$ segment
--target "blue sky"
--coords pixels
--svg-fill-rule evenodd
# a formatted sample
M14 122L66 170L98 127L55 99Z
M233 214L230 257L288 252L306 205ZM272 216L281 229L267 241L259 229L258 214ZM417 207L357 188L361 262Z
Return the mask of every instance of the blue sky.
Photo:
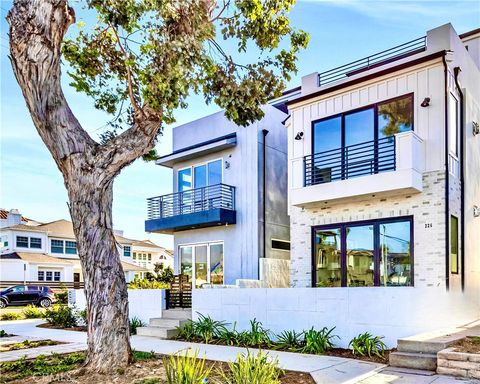
M308 49L299 55L299 71L288 86L297 86L302 75L324 70L355 60L424 35L427 30L449 22L461 33L480 27L480 4L478 0L459 1L369 1L337 0L298 1L291 14L292 25L310 32L311 40ZM49 153L40 139L32 123L20 90L13 75L8 57L8 47L6 14L11 5L10 1L1 1L1 70L0 187L0 206L7 209L18 208L24 215L45 222L62 218L69 219L67 196L62 177ZM171 247L173 243L171 236L146 234L143 229L146 212L146 198L172 192L171 170L138 160L122 172L115 182L114 191L113 216L115 228L124 230L126 236L137 238L149 238L165 246ZM68 78L64 76L64 91L72 109L82 124L95 139L108 121L108 116L94 109L92 100L68 87ZM165 129L156 148L161 155L171 152L171 131L172 127L217 111L217 106L206 106L201 97L191 97L188 110L180 110L176 113L177 123ZM242 60L249 61L248 52Z

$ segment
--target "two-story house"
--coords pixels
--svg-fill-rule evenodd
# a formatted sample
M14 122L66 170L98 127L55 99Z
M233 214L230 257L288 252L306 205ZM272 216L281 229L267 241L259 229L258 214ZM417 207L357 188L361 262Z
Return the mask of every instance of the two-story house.
M77 252L77 245L71 221L59 220L47 223L43 223L25 218L16 210L6 211L4 219L7 226L0 228L1 245L0 250L0 284L6 285L24 282L80 283L84 281ZM123 237L120 233L115 233L116 238L127 283L137 277L143 277L146 272L153 271L155 261L168 263L172 258L165 249L148 240L134 240ZM145 265L138 260L145 254Z
M383 292L386 308L406 308L390 325L397 326L419 319L426 327L429 317L424 308L416 308L413 299L435 289L448 292L455 301L443 315L451 320L466 321L478 318L480 314L480 82L480 29L459 36L451 25L447 24L427 32L426 36L360 60L320 73L313 73L302 78L301 95L287 102L290 116L286 123L288 130L288 196L291 225L291 278L293 287L339 287L331 291L332 297L345 298L341 287L371 287L370 291L362 291L365 304L373 299L369 295L378 287L389 287L391 294ZM445 305L440 298L431 305Z
M196 288L205 284L222 285L235 284L237 280L257 280L274 271L285 278L271 284L289 285L289 219L287 215L287 133L283 123L287 115L276 106L268 105L263 108L265 115L263 119L246 127L236 125L219 112L177 127L173 128L173 152L159 159L156 164L173 169L173 193L148 199L148 218L145 223L145 231L174 234L174 247L175 273L188 275Z

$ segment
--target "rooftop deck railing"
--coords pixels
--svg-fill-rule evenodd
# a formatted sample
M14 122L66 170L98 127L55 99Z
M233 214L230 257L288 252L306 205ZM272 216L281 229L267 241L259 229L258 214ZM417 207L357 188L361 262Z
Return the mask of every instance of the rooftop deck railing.
M419 38L367 57L323 72L318 75L318 85L322 86L342 79L372 68L424 51L426 48L426 36Z
M148 212L148 220L158 219L199 212L220 208L232 210L235 210L235 187L224 184L217 184L208 186L151 198L147 198Z
M395 137L391 136L376 140L370 141L309 155L304 157L304 185L308 186L361 176L374 174L387 171L391 171L396 169L396 150Z

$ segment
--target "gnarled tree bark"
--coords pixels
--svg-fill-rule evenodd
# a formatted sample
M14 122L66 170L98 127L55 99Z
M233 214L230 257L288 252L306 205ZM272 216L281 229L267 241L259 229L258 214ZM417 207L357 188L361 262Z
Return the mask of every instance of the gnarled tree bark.
M21 88L36 129L52 155L63 176L70 202L70 212L78 245L78 253L83 271L88 309L88 346L86 368L98 372L109 372L127 365L131 360L129 337L128 301L125 277L112 227L112 197L113 181L121 169L152 149L160 126L159 119L148 115L148 107L137 112L134 126L104 145L96 143L81 126L69 107L62 91L60 81L61 73L60 62L62 41L67 30L76 18L66 0L15 0L7 18L10 25L10 58L16 78Z

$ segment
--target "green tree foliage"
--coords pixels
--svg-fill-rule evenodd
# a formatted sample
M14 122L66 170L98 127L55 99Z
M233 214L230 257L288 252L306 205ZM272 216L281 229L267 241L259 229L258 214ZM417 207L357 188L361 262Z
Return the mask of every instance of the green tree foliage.
M104 143L117 135L122 128L133 125L138 113L147 114L149 119L171 124L174 120L174 111L178 108L187 108L186 99L190 92L203 94L207 103L214 102L224 109L227 117L240 125L247 125L264 116L260 106L270 99L279 96L291 74L296 72L297 52L308 45L309 35L303 31L294 29L290 24L288 14L294 4L295 0L238 0L219 3L209 0L169 1L148 0L86 0L87 7L96 11L98 18L95 26L77 22L79 29L75 36L65 40L63 47L63 55L70 65L71 86L95 99L95 107L113 115L110 129L100 138ZM248 49L258 51L258 61L254 63L240 63L235 61L232 54L239 56ZM230 39L237 43L236 52L227 53L223 47ZM155 152L147 154L146 159L155 158Z

